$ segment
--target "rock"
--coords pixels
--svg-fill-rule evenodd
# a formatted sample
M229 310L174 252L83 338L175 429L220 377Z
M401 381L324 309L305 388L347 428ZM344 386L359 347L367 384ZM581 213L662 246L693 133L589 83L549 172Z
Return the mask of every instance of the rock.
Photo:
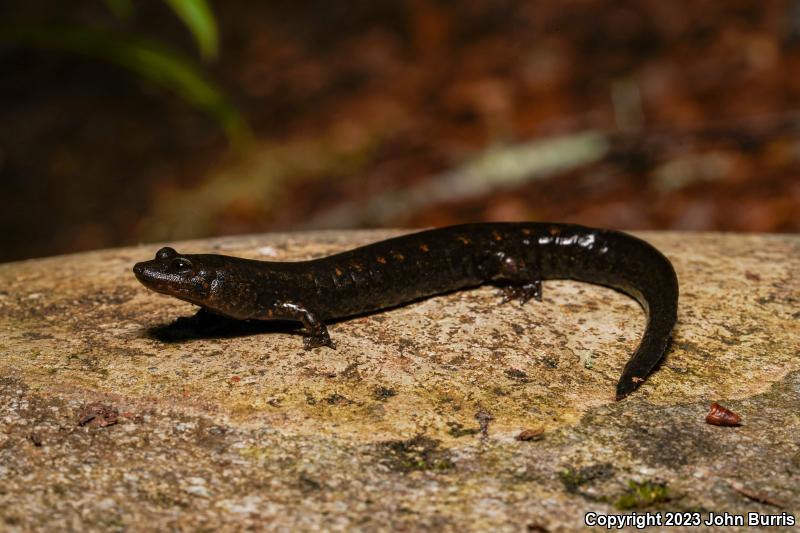
M220 528L510 531L578 528L586 512L619 513L662 510L799 513L800 356L800 236L642 233L672 259L681 283L679 321L667 359L642 387L621 403L613 400L615 382L642 333L645 316L634 301L609 289L567 281L544 282L544 302L501 306L492 287L449 294L390 311L336 323L329 328L338 348L304 351L299 333L284 326L206 325L191 319L193 306L147 291L130 273L133 262L153 257L157 244L0 265L0 529L213 529ZM379 231L250 236L171 244L182 253L215 252L271 260L298 260L331 253L397 233ZM703 418L715 400L743 416L742 427L710 427ZM115 416L113 424L76 423L98 407ZM514 438L529 428L543 428L543 439L522 442Z

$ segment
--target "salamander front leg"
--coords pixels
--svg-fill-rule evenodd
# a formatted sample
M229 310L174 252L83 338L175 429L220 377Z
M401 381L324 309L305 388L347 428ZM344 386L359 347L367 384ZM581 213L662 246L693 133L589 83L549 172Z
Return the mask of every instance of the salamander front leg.
M303 340L305 349L310 350L314 348L325 346L335 349L335 344L330 338L329 333L325 324L316 314L300 305L287 303L278 306L280 311L281 317L301 322L306 330L306 335Z

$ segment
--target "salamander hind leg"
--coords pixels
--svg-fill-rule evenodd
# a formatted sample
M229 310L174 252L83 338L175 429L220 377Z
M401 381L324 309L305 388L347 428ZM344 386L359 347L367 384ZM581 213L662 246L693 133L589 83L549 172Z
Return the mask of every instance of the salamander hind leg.
M516 299L522 306L532 298L538 301L542 301L542 279L538 268L528 263L522 259L507 255L500 255L495 279L501 283L502 304Z
M509 284L501 288L501 303L507 303L513 300L517 300L520 305L525 305L532 297L538 301L542 301L542 287L541 280L536 280L530 283L520 284Z

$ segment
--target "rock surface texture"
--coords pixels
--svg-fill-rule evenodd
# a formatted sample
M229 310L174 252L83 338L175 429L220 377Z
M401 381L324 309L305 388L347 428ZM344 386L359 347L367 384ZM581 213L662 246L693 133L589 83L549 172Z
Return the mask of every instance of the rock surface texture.
M333 324L329 329L338 347L303 351L300 333L284 325L208 324L192 318L192 305L147 291L131 274L132 263L153 257L158 244L0 265L0 531L206 529L473 531L560 531L580 528L587 512L614 514L675 511L775 515L800 515L800 236L641 233L672 260L681 283L679 321L665 362L638 391L619 403L613 400L614 385L644 328L644 314L633 300L609 289L568 281L545 281L543 302L501 305L493 287L453 293L396 309ZM332 253L400 233L384 231L251 236L170 244L183 253L213 252L269 260L299 260ZM740 428L706 425L705 416L714 400L743 416Z

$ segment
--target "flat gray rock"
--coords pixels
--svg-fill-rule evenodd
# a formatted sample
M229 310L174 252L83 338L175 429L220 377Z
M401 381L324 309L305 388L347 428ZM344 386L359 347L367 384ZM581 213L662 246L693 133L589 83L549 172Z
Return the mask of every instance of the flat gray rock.
M560 531L580 528L587 512L618 515L679 511L690 513L756 513L787 530L787 516L800 516L800 236L640 233L673 260L681 284L679 321L667 359L642 387L622 402L614 402L614 385L644 329L644 315L634 300L606 288L566 281L544 282L544 302L500 305L495 289L488 287L441 296L389 311L337 323L329 327L338 349L303 350L300 333L284 326L198 327L192 305L147 291L131 274L132 263L153 257L157 244L0 265L0 529L12 531L47 530L259 529L302 530ZM332 253L400 233L377 231L261 235L170 244L183 253L214 252L268 260L298 260ZM704 423L709 406L715 400L743 416L742 427L717 427ZM527 429L530 441L515 438Z

